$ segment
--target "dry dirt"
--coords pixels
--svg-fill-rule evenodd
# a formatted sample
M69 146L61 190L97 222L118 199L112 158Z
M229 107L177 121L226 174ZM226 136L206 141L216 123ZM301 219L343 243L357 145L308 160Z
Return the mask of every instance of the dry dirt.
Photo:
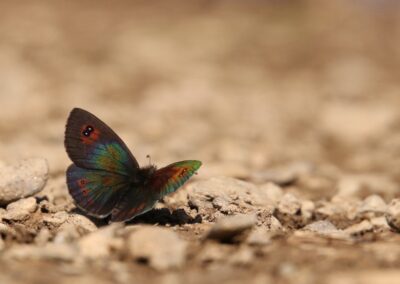
M204 1L3 1L0 5L0 177L8 180L11 167L27 157L46 158L50 169L46 186L34 196L0 207L0 283L328 283L400 283L400 236L396 230L399 226L400 208L396 198L400 196L400 53L400 6L394 1ZM143 166L147 164L147 153L159 167L182 159L198 159L204 163L198 174L184 187L158 204L156 209L124 225L108 225L106 220L89 219L73 205L65 184L65 170L70 163L63 146L64 125L69 112L75 106L89 110L108 123L123 139ZM15 173L19 186L29 186L28 174Z

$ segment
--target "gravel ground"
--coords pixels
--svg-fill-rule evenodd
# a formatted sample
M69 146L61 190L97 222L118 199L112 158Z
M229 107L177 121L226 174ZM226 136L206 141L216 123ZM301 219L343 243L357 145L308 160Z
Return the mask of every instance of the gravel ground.
M400 135L399 86L400 6L392 1L253 1L155 1L119 1L39 2L5 1L0 3L0 260L0 283L244 283L368 283L400 283ZM143 166L148 164L147 153L159 167L183 159L198 159L204 163L198 174L180 190L159 202L155 209L125 224L109 224L104 220L90 218L74 206L65 184L65 171L70 163L63 146L65 119L72 107L81 107L95 113L120 135Z

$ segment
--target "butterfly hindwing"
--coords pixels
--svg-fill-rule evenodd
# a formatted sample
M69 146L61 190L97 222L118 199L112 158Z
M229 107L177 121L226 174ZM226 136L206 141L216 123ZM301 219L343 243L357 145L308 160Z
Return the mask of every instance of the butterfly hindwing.
M174 163L156 171L144 185L128 191L120 200L112 212L112 221L124 221L132 219L136 216L144 213L152 208L157 201L167 194L174 192L188 180L201 166L201 161L189 160Z
M155 204L158 200L157 196L153 195L147 191L144 187L133 187L121 198L112 211L111 218L111 222L118 222L127 221L131 219L152 209Z
M80 168L72 164L67 171L67 182L69 191L75 202L78 206L80 208L92 216L100 217L104 217L110 214L112 210L116 205L121 196L127 191L129 190L129 178L126 176L116 174L100 170L93 170Z
M102 170L123 175L131 175L135 173L139 167L138 163L124 143L112 129L94 115L82 109L74 108L71 112L67 121L65 136L65 146L68 154L74 164L81 168L89 169Z

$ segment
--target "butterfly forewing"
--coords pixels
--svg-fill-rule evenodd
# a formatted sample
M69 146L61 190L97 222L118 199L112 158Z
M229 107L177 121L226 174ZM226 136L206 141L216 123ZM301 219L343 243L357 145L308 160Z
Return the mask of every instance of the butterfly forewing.
M82 109L76 108L71 111L67 123L65 137L65 147L70 158L79 168L102 170L123 175L131 175L135 173L139 167L138 163L122 140L115 133L112 129L94 115Z

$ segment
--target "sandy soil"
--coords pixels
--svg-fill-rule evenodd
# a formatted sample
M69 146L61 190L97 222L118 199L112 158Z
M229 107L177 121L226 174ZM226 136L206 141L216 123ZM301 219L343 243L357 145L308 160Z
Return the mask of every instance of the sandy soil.
M400 283L400 237L388 224L390 203L400 195L400 121L399 68L400 22L398 5L393 1L338 1L331 3L315 1L160 1L150 4L146 1L81 1L77 2L45 1L37 2L5 1L0 4L0 162L7 166L24 158L39 157L47 159L50 169L47 185L35 197L37 203L27 217L7 219L9 208L0 212L5 229L0 229L3 243L0 254L0 283L133 283L302 283ZM146 154L150 154L154 163L161 166L183 159L199 159L204 165L189 184L159 204L157 209L120 228L109 228L105 221L85 218L74 206L65 186L65 170L70 163L63 146L65 121L70 110L77 106L89 110L108 123L123 139L143 166L147 164ZM160 268L150 257L138 256L131 248L135 234L147 225L174 233L185 246L183 263ZM237 240L210 239L206 237L210 229L224 216L255 213L256 222L234 235L242 236ZM98 257L85 252L86 246L96 250L103 245L108 249ZM325 221L322 228L306 227L318 221ZM175 247L160 240L160 245Z

